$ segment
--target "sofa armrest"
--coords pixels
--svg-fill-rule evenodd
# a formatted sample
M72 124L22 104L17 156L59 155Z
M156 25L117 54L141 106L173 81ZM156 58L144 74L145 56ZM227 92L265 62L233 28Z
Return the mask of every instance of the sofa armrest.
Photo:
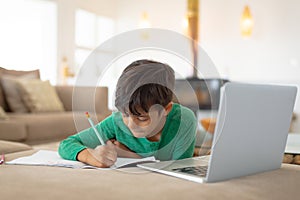
M0 152L5 154L18 152L30 150L33 148L27 145L22 143L12 142L8 141L0 140Z
M23 141L27 138L26 127L25 123L19 122L15 120L11 119L7 120L1 120L0 123L0 140L19 141Z
M55 86L55 88L59 97L63 104L66 111L83 111L83 112L87 111L92 112L96 111L96 113L104 114L108 114L112 112L108 109L108 88L106 87L88 87L80 86L82 87L66 86Z

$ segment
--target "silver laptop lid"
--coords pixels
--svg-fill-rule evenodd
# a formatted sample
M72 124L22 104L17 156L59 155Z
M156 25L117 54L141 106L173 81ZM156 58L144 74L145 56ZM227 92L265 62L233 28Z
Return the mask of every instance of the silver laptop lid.
M285 146L295 101L297 91L297 87L291 86L259 85L235 83L226 83L221 91L221 100L214 137L209 168L206 181L213 182L275 169L280 167Z

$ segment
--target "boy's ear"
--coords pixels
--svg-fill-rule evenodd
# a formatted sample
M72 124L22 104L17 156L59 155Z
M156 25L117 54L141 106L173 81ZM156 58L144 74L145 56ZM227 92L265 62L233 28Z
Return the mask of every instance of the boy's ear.
M170 102L165 108L165 113L164 111L166 117L167 114L168 115L171 110L172 110L173 102Z

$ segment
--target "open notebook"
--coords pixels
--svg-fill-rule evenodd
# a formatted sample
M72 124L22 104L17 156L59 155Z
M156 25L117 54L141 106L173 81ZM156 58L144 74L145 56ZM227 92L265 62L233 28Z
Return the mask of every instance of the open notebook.
M138 164L150 162L158 162L153 156L151 157L144 158L140 159L122 158L117 158L115 165L109 168L99 168L85 164L81 162L77 161L66 160L60 157L58 153L58 152L55 151L41 150L30 156L18 158L14 160L5 163L7 164L24 165L29 165L50 166L64 167L73 168L82 168L103 169L115 169L125 167L134 167Z

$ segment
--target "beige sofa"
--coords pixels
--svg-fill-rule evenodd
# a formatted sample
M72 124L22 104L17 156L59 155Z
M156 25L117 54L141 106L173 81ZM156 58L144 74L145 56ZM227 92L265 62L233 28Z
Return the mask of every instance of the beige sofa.
M89 110L91 116L95 122L99 122L112 113L108 108L108 87L83 87L63 86L55 86L56 92L64 108L64 112L50 112L32 113L28 112L24 113L19 113L11 112L5 99L4 93L0 84L0 106L5 109L8 119L6 120L0 120L0 153L8 153L20 151L30 147L25 145L46 145L49 143L59 141L79 131L89 127L87 120L84 113ZM28 73L36 73L38 78L40 73L36 70L28 72L17 71L0 68L0 77L4 74L14 75L18 76ZM77 94L73 100L74 88ZM19 142L20 144L12 142ZM91 98L94 101L90 101ZM78 102L75 105L74 102Z
M0 139L2 140L17 141L26 143L31 144L41 143L46 141L50 141L59 140L64 138L69 135L73 134L77 132L76 127L74 121L74 117L82 115L81 121L80 123L84 126L80 126L80 130L88 127L88 123L86 121L84 113L86 111L92 111L91 106L82 104L82 108L76 108L76 110L72 110L72 96L73 86L56 86L57 93L65 108L65 112L29 113L8 113L9 119L0 121ZM106 87L98 87L96 90L96 96L95 103L96 101L97 119L94 120L100 121L102 120L111 113L108 108L107 104L108 92ZM84 87L83 90L93 92L94 88ZM84 101L84 98L81 100Z

